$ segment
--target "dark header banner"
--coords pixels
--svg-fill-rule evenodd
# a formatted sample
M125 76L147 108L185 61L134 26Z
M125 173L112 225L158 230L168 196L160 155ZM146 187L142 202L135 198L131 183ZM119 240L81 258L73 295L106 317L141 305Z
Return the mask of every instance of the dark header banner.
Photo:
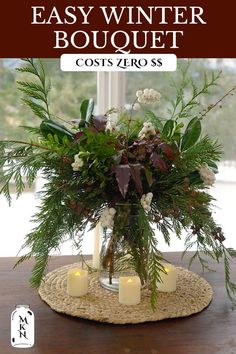
M206 1L200 0L144 1L126 0L116 1L74 0L22 0L18 1L5 1L0 4L0 34L1 48L0 57L58 57L66 53L74 54L91 53L142 54L146 53L175 54L179 57L197 58L201 57L211 58L236 57L235 33L235 22L236 4L235 0L226 0L222 3L211 0Z

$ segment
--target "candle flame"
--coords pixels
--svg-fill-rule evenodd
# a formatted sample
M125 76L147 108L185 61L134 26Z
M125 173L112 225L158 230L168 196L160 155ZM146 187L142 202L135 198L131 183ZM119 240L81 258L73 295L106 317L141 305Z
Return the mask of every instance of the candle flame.
M167 268L165 268L165 272L168 273L169 273L169 269Z
M132 283L133 281L131 278L127 280L127 283Z
M80 276L81 274L78 270L75 274L76 276Z

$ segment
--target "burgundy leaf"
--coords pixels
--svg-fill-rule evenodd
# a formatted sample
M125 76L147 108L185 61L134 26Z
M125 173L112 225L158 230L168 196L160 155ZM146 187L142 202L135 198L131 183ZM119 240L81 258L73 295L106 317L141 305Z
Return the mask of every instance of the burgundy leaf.
M155 145L159 145L161 142L161 140L158 136L154 136L156 137L153 137L152 141Z
M154 166L160 170L161 172L166 173L168 170L166 162L155 152L153 152L150 157L151 160Z
M117 165L114 167L115 175L116 173L116 178L121 195L122 193L122 195L124 199L128 190L128 186L130 179L131 174L130 167L130 166L126 164L127 165Z
M80 131L76 133L74 139L75 143L76 142L79 140L80 140L81 137L84 136L84 132L82 131Z
M163 142L163 143L160 144L159 147L165 154L169 160L173 160L174 158L174 152L172 148L168 144Z
M99 116L93 116L93 119L92 117L94 127L98 130L96 131L104 131L105 129L105 128L107 121L107 116L101 115L97 115Z
M129 147L131 148L139 146L146 145L146 141L142 140L138 141L134 141L132 145Z
M87 131L90 131L93 135L97 135L98 133L97 129L94 129L96 128L91 126L87 128Z
M141 170L143 167L142 165L138 163L139 164L132 164L128 165L130 166L131 177L135 184L135 186L139 194L141 195L143 194L143 190L141 178Z
M148 154L151 154L153 151L155 147L156 146L152 143L151 143L147 144L147 145L146 149Z

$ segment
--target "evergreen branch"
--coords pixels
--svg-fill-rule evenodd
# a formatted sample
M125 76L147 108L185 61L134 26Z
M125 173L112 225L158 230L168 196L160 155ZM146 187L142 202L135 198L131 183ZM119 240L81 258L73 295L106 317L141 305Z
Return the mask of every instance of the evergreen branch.
M41 137L39 136L43 137L42 133L41 132L40 128L36 127L21 125L20 128L22 128L29 133L31 133L37 136L37 137Z
M153 230L142 207L139 210L139 227L141 231L143 238L147 240L149 253L148 258L148 270L151 292L151 305L153 310L157 309L156 308L158 295L157 288L157 284L161 279L160 272L164 271L161 261L163 261L163 257L161 253L157 248L157 241Z
M47 112L46 109L41 105L37 103L30 99L28 99L22 98L22 100L26 105L30 107L34 114L42 119L48 119L47 114L46 116Z
M6 152L0 154L1 158L0 167L0 180L3 185L0 190L0 194L3 193L8 201L9 205L11 204L10 185L13 180L16 186L17 198L21 195L25 188L25 183L22 176L24 175L26 179L26 182L30 187L36 178L37 176L37 172L41 169L42 165L42 156L39 154L33 154L32 147L27 146L25 147L17 147L10 152Z
M19 89L21 90L26 89L24 90L29 90L30 94L32 92L36 92L36 93L40 92L44 97L45 99L45 91L43 86L42 85L32 81L17 81L17 85L18 84L20 85ZM46 92L47 94L49 93L49 89L48 88ZM17 68L18 71L21 71L19 70L21 69ZM38 78L38 75L37 76Z
M37 222L37 225L32 232L26 235L25 242L21 249L30 248L30 252L20 258L19 263L31 257L35 257L35 262L31 278L31 285L34 287L38 287L44 276L50 255L50 252L58 248L63 242L67 240L66 235L69 235L70 239L75 239L75 236L79 230L84 230L86 225L82 221L79 216L68 211L66 207L61 208L61 204L63 203L64 195L64 190L61 188L55 188L56 182L53 180L46 184L44 194L39 212L35 214L32 220L33 222ZM83 234L81 233L78 238L82 238Z
M47 253L45 254L40 254L36 256L35 257L35 263L32 270L30 281L31 286L34 288L38 288L45 275L49 259L49 254Z
M174 101L170 103L172 103L173 110L171 115L171 119L174 119L175 115L176 117L176 112L179 105L183 102L184 98L185 90L187 87L189 83L189 79L187 75L188 72L191 64L191 60L188 60L186 65L180 68L181 74L182 76L181 85L180 85L172 79L170 80L172 87L174 87L176 91L176 97Z
M221 145L216 142L212 142L208 136L206 136L203 138L194 145L185 151L182 152L181 159L177 161L176 162L179 168L177 169L182 168L187 171L190 171L195 169L201 165L205 163L209 163L209 161L219 161L222 154L222 152Z
M224 260L225 276L225 280L226 290L229 297L234 306L236 306L236 283L233 283L231 280L231 274L230 263L229 263L231 258L236 258L236 251L230 248L223 248Z
M18 89L22 92L24 93L31 98L35 100L40 100L44 102L45 104L45 99L43 94L41 92L37 91L32 91L29 89L24 88L20 87ZM21 85L21 83L22 82L18 81L18 85ZM22 99L23 102L27 104L29 103L26 102Z
M22 141L14 140L9 140L5 141L0 141L0 146L2 145L17 144L21 145L25 145L29 147L34 147L40 149L49 151L53 152L57 152L57 150L39 143L33 142Z
M210 88L216 85L217 80L220 78L221 72L216 73L212 73L211 79L208 79L206 75L204 75L204 82L202 87L198 88L192 79L191 83L192 89L192 94L189 100L185 102L185 98L184 96L186 88L190 82L190 80L186 79L188 70L190 65L187 65L182 71L182 81L180 86L176 84L174 85L176 89L176 100L173 106L173 111L170 119L177 120L183 118L188 118L192 109L200 104L198 100L200 96L208 93ZM180 107L178 111L176 110Z
M225 285L228 296L232 303L236 306L236 284L231 280L231 276L230 261L234 258L236 258L236 252L234 249L225 247L222 242L218 241L212 236L212 232L217 226L211 217L208 222L204 224L201 237L204 238L202 242L198 242L199 234L194 242L190 240L196 235L189 234L186 240L186 249L184 254L191 244L192 247L193 245L197 247L197 249L191 258L189 262L189 268L197 257L198 261L199 260L203 270L214 271L210 268L209 268L207 260L202 257L202 253L213 259L219 263L222 257L224 261L225 277Z
M31 257L31 253L27 253L29 254L25 254L25 255L20 257L14 265L13 269L14 269L21 264L26 261L30 259ZM20 250L17 255L18 256L20 252Z
M198 258L198 260L201 265L203 273L206 270L211 271L209 272L215 271L208 266L208 261L201 256L201 252L199 250L199 244L198 247L197 252L196 250L191 258L190 258L188 267L191 268L192 265L196 258L197 260ZM203 250L201 251L204 253L206 253Z
M50 83L47 83L46 80L44 68L40 59L39 58L35 64L35 59L29 58L22 59L28 64L26 67L17 68L16 70L22 73L29 73L35 76L39 82L25 81L17 81L19 86L19 90L23 92L27 98L22 98L22 100L26 105L30 107L34 114L42 119L50 119L51 115L49 109L49 105L48 96L50 89Z

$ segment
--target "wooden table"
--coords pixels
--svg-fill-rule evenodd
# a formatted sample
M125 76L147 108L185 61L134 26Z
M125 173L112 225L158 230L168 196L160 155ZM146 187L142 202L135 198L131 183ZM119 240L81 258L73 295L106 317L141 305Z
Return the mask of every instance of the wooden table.
M236 354L236 313L226 295L224 287L223 265L216 265L217 272L204 274L205 278L211 283L215 292L213 300L209 307L199 314L185 318L166 320L159 322L134 325L115 325L103 324L71 317L54 312L40 299L36 291L30 288L28 283L32 262L26 262L15 270L11 269L17 259L13 258L0 258L0 354L28 353L35 354L142 354ZM29 349L15 349L10 346L10 315L16 304L29 304L35 314L36 322L36 342L34 347ZM77 261L75 257L63 256L59 257L52 257L49 268L51 269ZM186 266L189 255L181 262L181 253L169 253L167 258L177 265ZM201 267L197 264L192 269L201 275ZM236 274L236 263L231 268Z

